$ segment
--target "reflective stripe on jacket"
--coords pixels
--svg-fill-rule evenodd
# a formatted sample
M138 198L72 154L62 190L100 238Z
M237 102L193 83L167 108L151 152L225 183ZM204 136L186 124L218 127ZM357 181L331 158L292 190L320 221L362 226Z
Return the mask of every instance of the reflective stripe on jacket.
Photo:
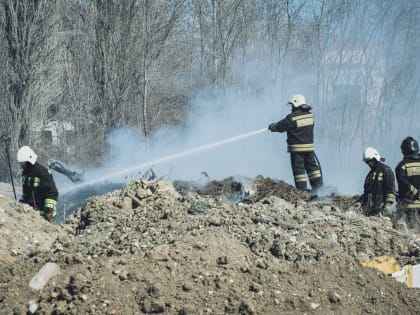
M24 169L22 173L22 201L30 205L39 210L44 210L45 205L51 205L55 206L58 197L58 193L51 171L38 163L35 163L35 165L29 165L29 167Z
M400 197L404 202L407 208L420 208L419 192L420 190L420 157L417 153L415 155L404 158L397 166L395 170L398 186L398 193Z
M312 108L308 105L305 109L301 107L293 109L291 113L282 120L278 121L274 126L273 131L282 132L287 132L288 152L310 152L314 151L313 131L314 125L314 118L313 114L308 111Z
M364 188L364 192L360 199L361 203L369 208L382 208L383 204L388 202L390 203L394 202L395 198L395 178L392 169L388 166L380 162L378 162L374 168L370 170L365 179Z

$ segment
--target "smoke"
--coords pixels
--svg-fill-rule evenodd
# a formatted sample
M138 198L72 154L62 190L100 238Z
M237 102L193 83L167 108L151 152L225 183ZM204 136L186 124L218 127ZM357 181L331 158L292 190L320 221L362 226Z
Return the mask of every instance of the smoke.
M290 163L290 158L287 152L286 135L267 131L215 147L199 149L215 143L267 127L271 123L284 118L290 111L290 106L286 105L289 95L293 93L306 93L302 91L285 91L281 96L272 94L269 88L257 94L247 94L242 91L225 90L218 93L206 91L197 96L192 102L188 120L183 129L173 127L163 128L156 133L150 141L146 142L140 137L140 131L133 128L119 128L111 131L107 140L109 149L102 167L84 173L84 182L77 189L104 182L123 182L136 179L151 166L158 176L171 180L179 179L198 181L221 179L231 176L244 176L253 178L258 175L286 181L293 185L293 178ZM339 151L332 149L330 142L326 142L320 133L316 132L316 151L322 166L326 185L335 187L329 190L351 193L347 181L345 189L341 190L344 178L350 174L354 175L356 170L344 169L338 173L336 168L344 163ZM315 117L319 116L319 107L313 103ZM358 153L357 160L359 170L364 167ZM360 178L351 181L358 186L362 185ZM355 157L345 156L347 160ZM268 83L264 85L270 87Z
M180 179L198 181L208 180L203 174L207 174L211 180L225 178L229 176L244 176L253 178L258 175L286 181L293 185L293 179L289 157L287 153L286 134L265 132L212 148L189 152L193 150L231 137L238 136L266 127L271 123L284 118L291 110L286 104L289 95L293 93L311 94L309 90L303 87L299 90L286 91L280 96L271 94L270 91L262 91L257 95L240 93L241 97L235 97L238 91L224 91L218 94L201 93L191 103L192 110L183 130L172 127L159 130L148 143L141 138L139 130L132 128L121 128L111 131L107 140L109 149L101 168L86 171L83 175L84 182L78 189L102 182L121 183L138 178L151 166L158 176L171 180ZM321 163L325 185L329 186L329 190L346 194L356 194L362 191L364 177L368 170L366 164L362 162L362 153L365 146L369 145L377 148L383 156L392 158L387 160L392 167L397 164L397 154L392 151L399 150L399 144L381 143L364 143L360 141L351 141L352 126L343 134L326 137L322 125L332 125L324 116L322 104L314 104L308 96L307 101L312 105L315 118L315 141L316 153ZM333 125L344 125L338 118ZM174 159L164 160L175 155Z
M180 179L198 181L206 180L202 173L207 174L211 180L225 178L229 176L244 176L253 178L258 175L286 181L293 185L293 180L285 133L272 133L268 131L212 148L194 151L195 149L263 128L285 117L290 111L290 106L286 105L289 95L296 93L301 93L307 96L307 102L312 106L315 117L315 148L322 167L325 185L332 191L348 194L361 193L364 177L368 170L361 158L364 147L368 145L376 147L384 157L393 156L390 166L397 164L393 150L398 150L398 144L394 144L394 149L387 143L358 141L352 134L354 126L346 124L337 117L330 121L331 115L326 104L318 104L310 97L317 94L310 88L305 85L306 77L299 84L299 77L294 77L293 86L302 86L298 90L293 87L273 89L269 79L262 81L261 74L258 74L259 84L268 88L259 90L258 94L235 90L205 91L196 96L191 102L190 111L187 122L183 128L168 127L160 129L147 143L140 135L140 131L134 128L119 128L111 131L107 140L109 149L100 168L86 171L83 175L84 181L77 189L104 182L121 183L138 178L151 166L158 176L170 180ZM343 132L331 133L328 126L335 129L348 128ZM271 91L281 91L280 95ZM242 66L243 71L248 69ZM168 160L164 159L174 156Z
M327 30L322 45L325 49L322 56L313 56L320 52L316 46L306 45L308 52L297 49L298 54L290 54L273 69L273 62L264 57L272 46L263 42L250 43L248 51L238 53L239 58L233 58L231 74L226 80L232 88L214 88L202 91L191 102L186 124L180 129L174 127L162 128L146 143L140 136L140 131L132 128L121 128L113 130L108 137L109 150L101 168L87 171L84 175L87 183L102 181L121 182L137 178L149 167L153 167L158 177L170 179L203 180L203 171L212 179L220 179L230 176L244 176L253 177L261 175L294 184L287 147L285 134L265 132L217 147L195 151L190 151L228 138L261 129L285 117L291 111L286 102L291 94L303 94L312 107L315 118L315 150L321 164L325 183L329 190L345 194L362 193L364 177L370 169L362 162L362 151L368 146L374 147L387 159L386 163L393 169L401 158L399 146L403 138L410 135L419 140L419 128L413 114L418 98L417 93L406 93L418 85L418 68L416 60L413 67L408 68L406 64L418 59L403 58L405 50L396 48L395 42L401 43L402 31L388 36L392 23L386 24L374 23L372 15L359 13L373 7L362 7L359 12L349 10L354 16L337 19L334 31ZM389 9L388 21L394 21L399 13ZM318 57L320 62L309 65L307 58ZM379 25L377 30L372 30L371 25ZM166 156L177 156L166 161Z
M192 101L190 114L186 125L183 129L169 128L163 128L153 135L153 138L146 142L140 137L140 131L133 128L121 128L111 131L107 140L109 149L102 166L95 170L90 170L84 174L85 185L92 184L96 181L110 180L120 182L137 178L151 166L159 177L170 179L199 180L204 178L202 174L206 173L210 179L220 179L230 176L246 176L253 177L261 175L277 178L287 178L289 174L289 159L285 151L285 139L271 134L268 130L242 138L241 135L267 128L268 124L281 118L278 114L282 106L285 114L287 108L266 99L250 95L242 99L231 100L227 106L226 101L227 91L219 95L212 92L211 107L207 106L209 102L208 94L204 93L198 96ZM212 147L211 145L233 137L237 137L232 141Z

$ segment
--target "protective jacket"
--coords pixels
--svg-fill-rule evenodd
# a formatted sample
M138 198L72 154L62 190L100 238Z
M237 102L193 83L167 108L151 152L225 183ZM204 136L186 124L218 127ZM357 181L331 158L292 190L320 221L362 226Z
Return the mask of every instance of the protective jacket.
M404 157L404 158L397 166L395 170L398 186L398 195L400 200L405 204L406 208L420 208L420 156L417 154L412 154L414 155Z
M272 131L281 132L287 132L288 152L314 152L314 135L313 131L314 127L314 118L312 113L310 112L311 108L309 105L304 105L297 108L293 108L291 113L281 120L273 125Z
M304 105L292 109L292 112L283 119L270 125L269 128L272 132L287 132L287 136L288 152L290 152L291 164L296 188L302 190L306 190L307 186L306 177L308 177L312 188L315 192L324 185L320 167L314 151L314 118L309 105L304 104Z
M22 188L23 192L21 201L30 205L40 212L43 216L43 211L47 211L49 209L55 209L58 197L58 193L51 171L38 163L33 164L27 163L29 165L22 171Z
M367 211L366 215L376 215L382 212L383 206L387 203L393 203L395 199L395 178L392 169L388 166L378 161L375 166L370 171L367 175L365 179L364 188L364 192L359 200L364 207L365 207Z

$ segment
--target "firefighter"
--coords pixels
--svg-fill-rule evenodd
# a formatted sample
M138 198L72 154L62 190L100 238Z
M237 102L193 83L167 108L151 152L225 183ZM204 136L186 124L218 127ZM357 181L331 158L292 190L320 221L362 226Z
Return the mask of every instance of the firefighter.
M17 156L17 160L20 164L22 169L22 197L20 201L30 205L44 218L48 221L51 222L56 215L56 208L58 193L51 171L35 161L37 161L37 156L31 148L27 146L23 146L18 151Z
M314 151L314 115L310 112L311 106L307 105L304 95L292 95L287 104L291 106L291 113L281 120L275 123L271 123L268 128L271 132L287 132L287 137L288 151L290 154L292 170L296 189L307 191L307 181L306 176L308 176L313 194L316 195L318 189L323 186L323 181L321 169L317 158Z
M406 216L407 222L411 227L414 223L416 214L420 211L420 159L418 142L412 137L406 137L401 144L401 150L403 155L403 159L397 166L395 170L398 187L398 200L397 213L398 217Z
M384 163L385 159L381 157L378 151L371 147L367 147L363 154L363 161L371 168L365 179L364 186L364 192L356 204L356 208L363 207L364 213L368 216L380 216L384 215L389 217L392 216L392 205L395 199L395 178L392 169Z

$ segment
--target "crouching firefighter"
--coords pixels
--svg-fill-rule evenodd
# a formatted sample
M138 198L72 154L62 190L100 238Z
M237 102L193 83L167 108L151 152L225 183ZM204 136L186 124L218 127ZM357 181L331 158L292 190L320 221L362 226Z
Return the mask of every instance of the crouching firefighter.
M290 153L291 163L294 178L295 186L298 190L306 191L307 187L307 183L306 174L308 177L312 190L312 194L316 195L318 189L323 186L323 181L321 169L317 158L314 151L314 115L309 111L313 108L307 104L304 95L292 95L287 104L291 106L291 113L281 120L275 123L270 124L268 129L273 132L287 132L287 136L288 152Z
M356 207L362 207L366 216L379 216L384 215L390 217L392 216L392 205L395 199L395 179L394 174L391 168L383 163L385 159L381 157L378 151L371 147L365 149L363 156L363 161L371 168L365 179L364 186L364 192L356 204Z
M20 201L30 205L44 218L48 221L51 222L56 215L56 209L58 193L51 171L40 164L36 162L37 156L31 148L27 146L22 146L17 153L17 160L20 164L22 169L22 197Z
M415 222L415 218L419 216L420 212L420 162L419 147L417 141L411 137L406 137L401 144L401 150L403 155L403 159L397 166L395 170L398 187L398 197L397 214L399 218L405 216L406 219L409 226L413 227Z

